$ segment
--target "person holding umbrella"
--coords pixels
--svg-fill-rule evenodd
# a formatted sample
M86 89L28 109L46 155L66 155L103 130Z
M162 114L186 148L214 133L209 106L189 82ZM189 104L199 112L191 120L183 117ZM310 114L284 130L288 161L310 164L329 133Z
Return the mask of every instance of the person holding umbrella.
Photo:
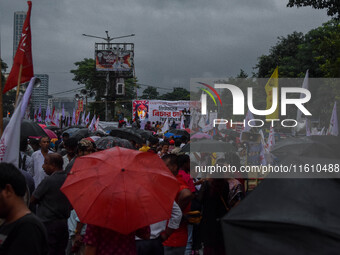
M115 147L77 158L61 190L68 198L76 212L80 221L87 224L84 240L86 245L85 254L136 254L135 234L145 239L150 237L150 225L170 218L179 183L164 163L157 155L119 147Z
M174 154L169 154L162 157L162 159L171 172L176 177L178 182L180 186L177 192L176 198L175 200L181 209L183 214L190 212L191 202L192 198L193 200L193 195L182 176L178 174L179 170L178 161L178 156ZM188 237L188 233L187 222L182 220L179 228L175 230L171 236L163 242L164 248L164 255L184 254L186 248Z

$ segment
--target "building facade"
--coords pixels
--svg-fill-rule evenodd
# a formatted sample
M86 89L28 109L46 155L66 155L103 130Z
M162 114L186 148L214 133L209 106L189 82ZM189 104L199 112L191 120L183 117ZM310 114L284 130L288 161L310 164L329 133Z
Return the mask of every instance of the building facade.
M16 12L14 12L14 21L13 40L13 58L14 58L21 36L23 25L26 18L26 12L20 11Z
M46 74L35 74L35 77L39 78L41 81L41 85L38 87L34 87L32 93L31 102L33 110L34 109L38 109L40 104L41 106L41 108L45 110L47 109L48 101L48 92L49 80L49 76Z
M52 97L54 98L49 98L48 103L48 104L51 110L52 109L55 107L55 110L61 112L61 111L64 106L65 115L68 116L69 116L73 114L73 109L76 109L77 105L77 103L74 97L69 98L63 97Z

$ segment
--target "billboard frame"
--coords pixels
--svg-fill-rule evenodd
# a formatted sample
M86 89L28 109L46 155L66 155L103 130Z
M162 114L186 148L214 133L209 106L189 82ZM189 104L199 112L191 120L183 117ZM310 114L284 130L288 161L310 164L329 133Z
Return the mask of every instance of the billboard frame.
M134 78L134 43L95 43L95 49L94 58L96 62L96 69L97 75L101 76L106 76L109 71L110 77L117 78ZM109 56L109 61L104 60L103 55ZM123 61L122 63L118 63L118 61ZM99 53L102 53L102 55L98 56ZM114 66L116 62L118 65Z

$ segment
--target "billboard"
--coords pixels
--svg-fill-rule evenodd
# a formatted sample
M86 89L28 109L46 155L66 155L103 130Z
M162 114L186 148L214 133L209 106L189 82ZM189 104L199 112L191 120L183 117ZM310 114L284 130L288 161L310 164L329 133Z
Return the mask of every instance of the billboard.
M97 43L95 51L96 71L110 72L114 72L120 77L126 78L133 77L134 63L133 58L134 54L133 49L134 49L133 44L123 43L125 44L101 44Z

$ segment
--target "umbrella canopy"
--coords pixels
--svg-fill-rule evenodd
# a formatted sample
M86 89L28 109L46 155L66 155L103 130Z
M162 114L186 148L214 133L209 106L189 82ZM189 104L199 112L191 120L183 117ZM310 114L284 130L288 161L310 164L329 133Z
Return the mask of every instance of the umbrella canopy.
M81 222L87 223L102 227L108 228L123 234L128 234L139 228L170 218L173 203L179 187L176 179L163 162L157 155L118 147L116 147L77 158L71 171L61 189L61 190L68 198L76 212Z
M266 179L236 207L231 210L222 220L222 224L226 249L227 254L302 254L337 254L340 248L340 219L338 216L340 208L340 204L335 202L340 200L340 181L337 179Z
M103 150L111 148L117 146L126 148L133 149L133 147L131 143L128 140L119 138L118 137L106 136L108 137L103 137L97 140L95 143L98 150Z
M23 119L21 125L21 134L20 134L22 138L31 136L32 137L36 137L47 136L47 135L41 127L35 122L28 120ZM4 128L6 127L9 122L9 118L4 118L3 120Z
M78 140L82 140L80 139L85 138L89 136L89 132L88 128L82 128L77 130L71 135L69 136L72 137L73 137L77 139Z
M230 143L222 142L223 141L209 140L199 140L201 141L197 141L191 142L182 147L182 151L185 152L235 152L236 148Z
M75 132L78 132L76 131L80 130L80 128L68 128L64 130L63 133L67 133L71 136L73 136Z
M48 135L50 139L54 139L54 138L58 139L57 135L51 130L47 129L44 129L44 132Z
M314 137L294 137L285 139L280 141L276 144L271 152L281 160L283 160L287 157L290 157L291 155L309 157L332 158L336 158L339 153L340 144L334 144L330 145L331 143L326 136L322 136L322 138L318 138ZM339 143L340 139L336 139Z
M141 137L145 139L150 141L154 141L154 139L158 139L157 138L153 136L153 132L151 131L140 129L136 129L128 128L131 129L135 132L139 134L140 134Z
M331 148L335 154L337 158L340 158L340 137L336 136L332 136L328 135L330 136L309 136L309 140L310 139L314 142L321 144L324 144Z
M205 133L201 133L200 132L196 133L189 138L191 139L212 139L212 136Z
M46 127L46 125L44 124L38 124L41 128L45 129Z
M101 138L100 136L91 136L87 137L88 141L89 139L90 141L95 143L95 142Z
M176 129L172 129L170 130L169 131L169 132L174 134L175 135L184 136L188 138L190 137L190 135L186 130Z
M48 126L47 125L45 129L48 129L54 131L60 130L60 127L52 125Z
M138 144L143 144L144 142L144 141L141 135L136 132L132 129L126 128L115 128L110 131L110 136L117 137L124 139L128 139L127 140L136 142Z
M171 136L175 138L179 138L182 136L178 135L173 134L175 133L168 132L163 135L167 138L170 138Z

